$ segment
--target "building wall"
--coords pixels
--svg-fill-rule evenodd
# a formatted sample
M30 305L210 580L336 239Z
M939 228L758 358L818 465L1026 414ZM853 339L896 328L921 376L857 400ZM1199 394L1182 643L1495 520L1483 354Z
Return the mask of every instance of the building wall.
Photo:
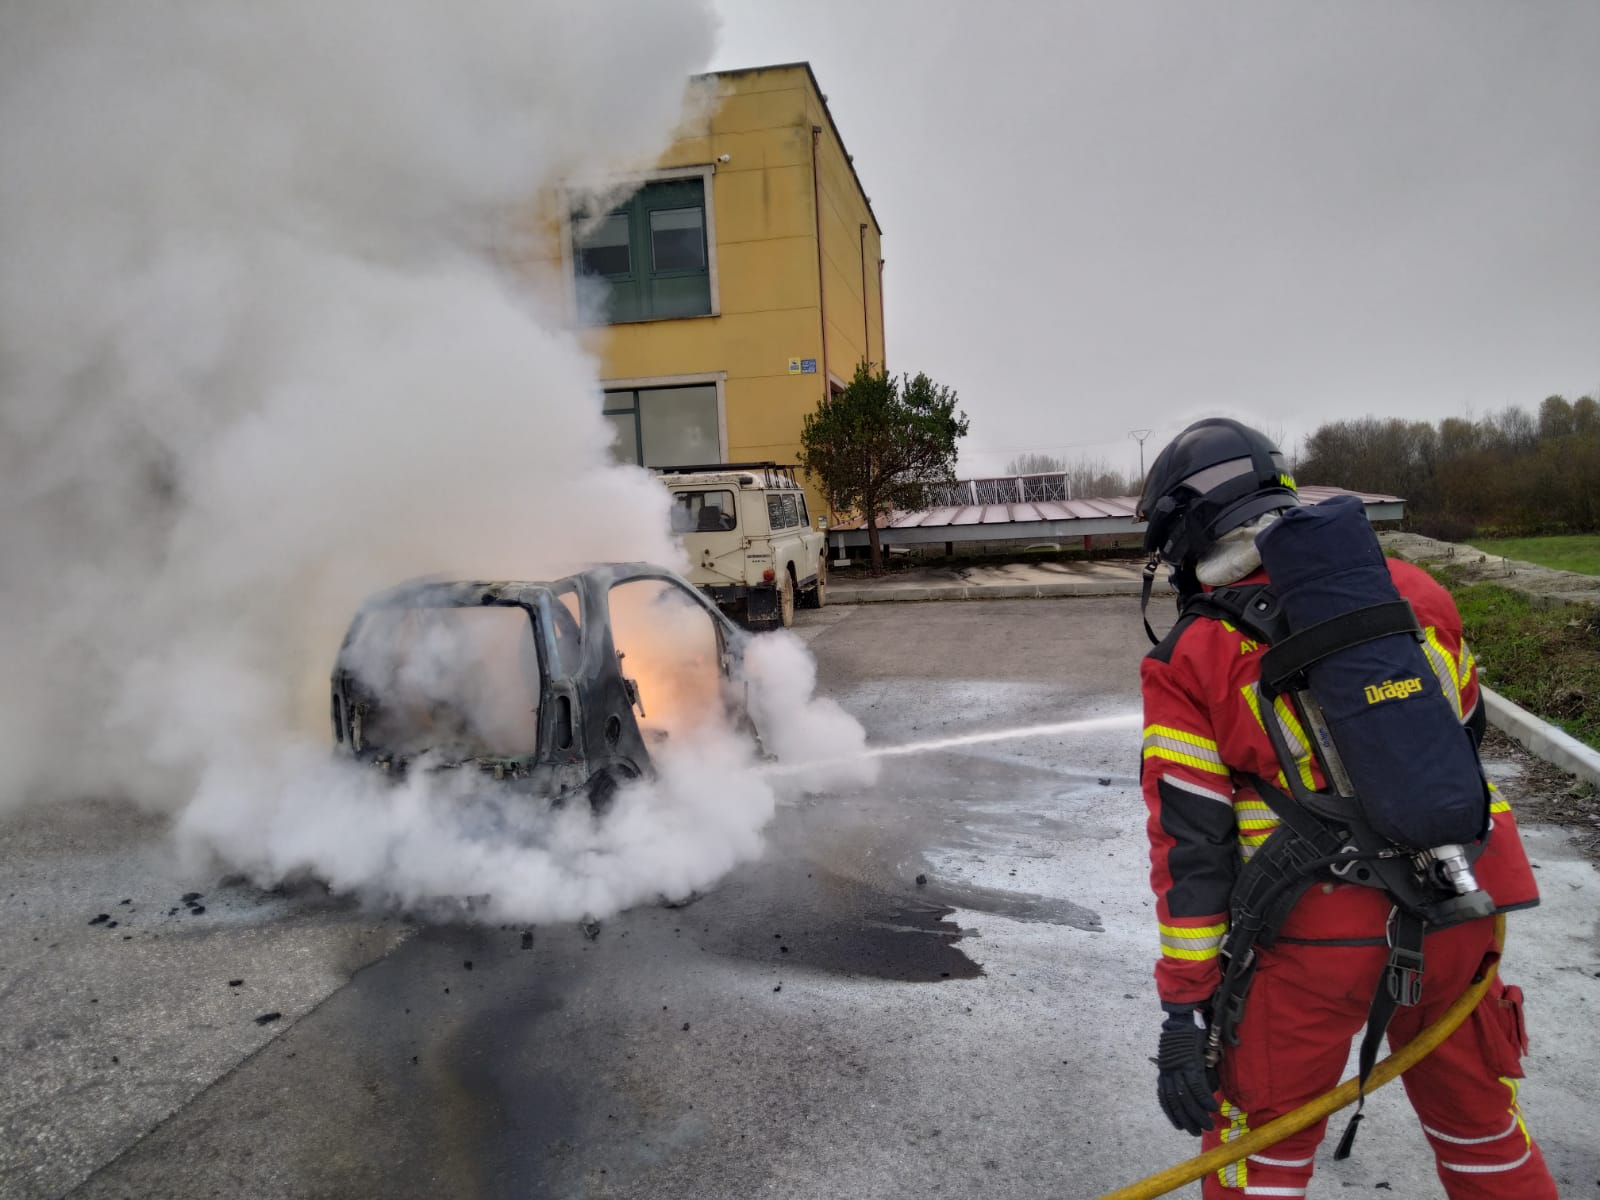
M713 78L723 95L707 117L691 128L657 162L660 169L714 166L709 182L717 315L594 327L585 335L599 359L605 384L719 378L722 386L724 450L728 460L796 461L803 418L824 397L829 373L839 385L848 381L860 360L884 363L878 229L808 68L804 64L724 74ZM791 359L816 361L815 373L791 373ZM524 254L524 261L553 265L552 250ZM807 488L813 511L826 512L819 493ZM820 197L822 286L819 293L818 224ZM570 253L562 269L571 273Z

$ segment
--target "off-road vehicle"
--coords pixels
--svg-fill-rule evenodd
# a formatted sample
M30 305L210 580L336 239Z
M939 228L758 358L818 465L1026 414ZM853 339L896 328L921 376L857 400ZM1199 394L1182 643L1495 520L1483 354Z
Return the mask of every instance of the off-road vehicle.
M720 608L753 629L792 625L795 606L821 608L826 602L827 544L823 518L813 525L794 467L769 462L712 464L659 469L662 481L673 494L672 526L688 552L691 566L687 577Z

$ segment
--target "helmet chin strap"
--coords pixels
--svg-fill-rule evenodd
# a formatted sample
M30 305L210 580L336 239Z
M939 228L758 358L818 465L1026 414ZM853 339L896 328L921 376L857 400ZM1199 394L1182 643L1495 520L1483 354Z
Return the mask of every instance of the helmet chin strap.
M1159 640L1148 620L1147 607L1152 592L1154 580L1160 564L1159 557L1153 555L1144 565L1141 595L1141 616L1145 631L1152 645L1159 644Z
M1159 555L1153 555L1144 565L1141 592L1141 616L1147 636L1153 645L1159 644L1160 640L1148 620L1147 609L1156 575L1163 561ZM1179 566L1173 569L1171 581L1178 594L1179 608L1190 595L1201 589L1192 567Z

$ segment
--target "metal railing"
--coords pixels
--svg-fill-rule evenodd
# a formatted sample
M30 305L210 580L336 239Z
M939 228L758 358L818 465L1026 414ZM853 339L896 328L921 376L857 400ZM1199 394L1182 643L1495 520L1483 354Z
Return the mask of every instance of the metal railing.
M928 507L988 505L1065 501L1072 499L1070 478L1064 474L1042 474L1023 476L978 478L928 485L925 493Z

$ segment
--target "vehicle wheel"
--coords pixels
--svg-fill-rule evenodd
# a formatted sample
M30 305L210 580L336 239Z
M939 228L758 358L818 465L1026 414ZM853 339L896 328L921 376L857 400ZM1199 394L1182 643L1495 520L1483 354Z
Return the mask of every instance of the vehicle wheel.
M811 607L818 609L824 608L826 604L827 574L827 564L826 553L819 558L816 582L812 597Z
M784 629L793 626L795 607L795 596L794 577L786 568L780 576L778 588L778 610L779 622Z

